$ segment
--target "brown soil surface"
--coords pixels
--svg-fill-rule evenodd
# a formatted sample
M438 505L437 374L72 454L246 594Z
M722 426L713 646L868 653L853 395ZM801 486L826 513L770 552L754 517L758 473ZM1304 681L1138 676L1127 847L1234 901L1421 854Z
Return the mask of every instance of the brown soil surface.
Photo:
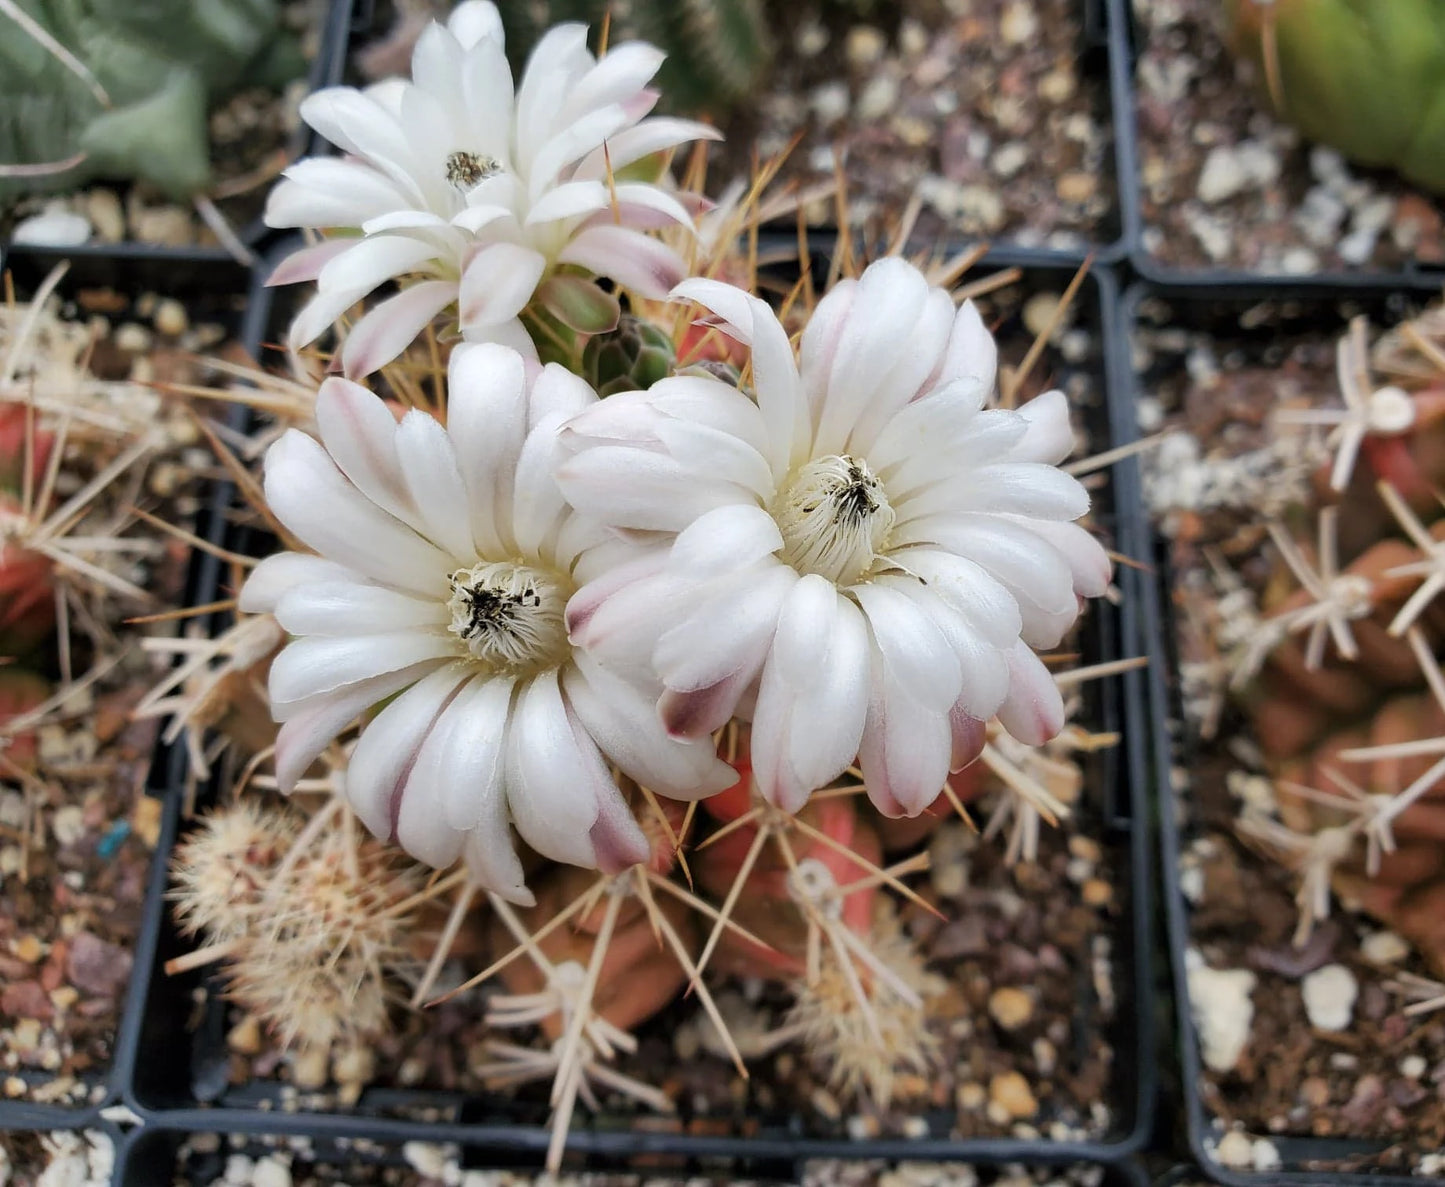
M1207 267L1296 274L1343 268L1398 269L1409 260L1438 264L1445 261L1445 210L1439 197L1419 192L1388 172L1355 169L1330 150L1313 148L1271 115L1267 100L1253 78L1244 77L1225 49L1216 25L1221 7L1215 0L1134 0L1141 38L1136 73L1144 248L1161 263L1177 267Z

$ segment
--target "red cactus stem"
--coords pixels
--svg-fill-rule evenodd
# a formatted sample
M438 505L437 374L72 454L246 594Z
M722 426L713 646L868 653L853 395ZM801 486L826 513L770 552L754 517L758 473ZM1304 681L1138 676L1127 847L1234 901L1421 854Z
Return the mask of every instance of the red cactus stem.
M781 847L785 841L798 863L811 859L821 863L841 888L865 879L882 858L882 847L875 831L859 818L852 796L814 800L797 816L804 825L827 838L827 842L810 837L804 828L788 829L786 824L773 823L769 827L788 831L786 838L767 840L755 860L733 915L739 924L775 949L769 952L728 930L723 933L709 967L736 974L793 979L802 974L809 922L793 898L789 882L790 866ZM692 856L691 863L700 888L720 901L726 897L758 837L759 820L736 827ZM842 923L858 935L868 934L877 886L867 886L847 894L842 901ZM736 810L736 804L724 804L724 810Z
M11 735L10 728L12 722L42 704L51 694L51 684L39 675L21 668L0 666L0 735L6 739L3 753L8 762L25 771L34 771L38 755L38 738L33 728Z
M1445 976L1445 878L1437 878L1433 881L1408 891L1398 899L1392 921L1400 934L1415 944L1437 976Z
M1379 480L1387 482L1397 490L1405 501L1413 507L1429 504L1433 498L1432 489L1412 450L1412 438L1408 435L1383 436L1371 435L1364 439L1360 448L1371 470Z
M7 542L0 550L0 656L16 658L28 655L42 645L53 634L56 618L53 563L47 556ZM4 500L0 498L0 514L5 513Z
M32 489L38 488L48 467L54 443L54 433L38 427L33 410L22 404L0 404L0 489L18 496L24 491L28 466Z
M673 953L661 945L648 915L639 899L630 897L624 901L604 957L592 1004L597 1013L626 1031L654 1016L678 995L686 984L687 975ZM537 945L553 965L571 960L588 967L606 910L607 896L603 895L594 909L575 920L575 925L556 928ZM536 933L560 910L597 879L596 872L558 866L552 875L534 886L538 905L519 913L526 927ZM537 993L546 986L546 977L533 961L525 958L511 961L498 974L511 994ZM696 919L686 906L667 896L654 894L653 899L695 959L698 942ZM514 938L499 919L492 918L489 931L493 959L502 956L517 946ZM539 1023L550 1041L560 1037L564 1020L555 1012Z

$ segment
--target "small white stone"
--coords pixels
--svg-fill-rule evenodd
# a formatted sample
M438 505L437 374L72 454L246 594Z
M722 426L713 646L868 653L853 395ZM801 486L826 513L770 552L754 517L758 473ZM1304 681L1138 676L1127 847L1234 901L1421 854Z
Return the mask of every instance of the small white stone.
M1233 240L1228 224L1202 209L1185 205L1184 217L1190 231L1211 261L1219 262L1227 257L1232 247Z
M85 836L87 831L82 808L73 804L60 807L51 818L51 831L56 841L64 848L73 845Z
M1215 204L1229 199L1246 190L1267 187L1279 178L1280 160L1273 150L1258 141L1248 140L1235 145L1220 145L1212 149L1206 159L1196 186L1197 197L1207 204Z
M1356 229L1339 241L1337 251L1341 259L1347 263L1356 266L1366 263L1374 251L1380 233L1373 229L1366 227Z
M1416 1054L1412 1054L1403 1058L1398 1065L1401 1075L1412 1081L1419 1080L1425 1073L1428 1068L1428 1062L1422 1057Z
M1241 165L1237 155L1230 146L1220 146L1211 150L1200 173L1196 188L1197 197L1207 204L1216 204L1234 196L1247 187L1248 177Z
M863 120L876 120L890 113L898 101L899 91L899 83L891 74L879 74L868 83L860 96L856 106L857 115Z
M1233 1129L1221 1137L1215 1149L1215 1154L1220 1163L1227 1167L1240 1168L1252 1167L1254 1160L1254 1144L1247 1134Z
M816 173L831 174L835 171L837 163L837 156L832 146L827 144L816 146L809 150L808 157L809 168Z
M841 81L834 81L815 87L810 96L810 105L818 122L825 127L835 123L847 114L850 100L847 84Z
M421 1175L432 1178L443 1178L449 1162L445 1148L437 1144L419 1141L411 1141L403 1144L402 1155L406 1162Z
M1345 203L1323 186L1314 186L1309 189L1294 216L1294 222L1311 244L1317 247L1326 247L1336 240L1347 213Z
M926 1119L922 1117L910 1116L905 1119L902 1126L902 1132L906 1138L917 1140L929 1137L930 1128Z
M1319 271L1319 257L1313 250L1301 246L1290 249L1283 254L1280 264L1280 272L1291 275L1304 275Z
M276 1156L269 1155L256 1162L251 1181L251 1187L292 1187L293 1180L289 1167Z
M858 25L849 30L846 41L845 54L850 64L856 66L866 66L875 63L881 59L887 45L886 37L881 30L869 25Z
M998 26L999 35L1005 44L1020 45L1033 39L1038 31L1038 19L1031 3L1026 0L1015 0L1004 10Z
M1254 1010L1251 995L1257 980L1253 972L1241 969L1219 970L1209 968L1195 952L1196 964L1188 969L1187 978L1189 998L1199 1037L1202 1057L1207 1066L1216 1071L1228 1071L1235 1066L1249 1040Z
M1310 152L1309 160L1311 172L1316 178L1323 182L1346 180L1350 177L1342 155L1335 150L1316 145Z
M1026 145L1017 141L1010 141L999 148L992 157L991 166L996 175L1005 178L1012 177L1027 164L1029 154Z
M1394 199L1386 195L1379 195L1367 201L1355 210L1353 218L1353 226L1356 231L1372 231L1378 233L1388 227L1394 218L1396 203Z
M1257 1171L1276 1170L1283 1164L1278 1150L1274 1143L1264 1138L1258 1138L1251 1144L1252 1162L1253 1168Z
M799 54L804 57L815 57L827 46L830 36L826 27L814 19L809 19L799 30L795 40L795 46Z
M224 1175L224 1182L235 1187L247 1187L251 1183L254 1167L253 1161L249 1156L242 1154L232 1154L227 1159Z
M1324 1031L1343 1031L1350 1025L1354 1006L1358 993L1358 982L1348 968L1339 964L1329 964L1305 976L1301 983L1305 1009L1312 1026Z
M63 208L51 207L41 213L22 220L15 227L11 237L12 243L16 245L65 248L84 244L90 239L92 231L91 223L85 216Z
M1372 964L1383 965L1395 964L1405 959L1410 954L1410 945L1401 937L1388 929L1370 933L1364 937L1360 944L1361 955Z

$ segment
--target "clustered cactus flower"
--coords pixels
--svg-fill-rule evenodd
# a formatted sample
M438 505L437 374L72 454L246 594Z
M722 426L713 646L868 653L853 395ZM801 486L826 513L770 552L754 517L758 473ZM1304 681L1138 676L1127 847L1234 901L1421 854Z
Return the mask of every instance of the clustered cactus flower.
M559 24L538 44L514 90L497 9L485 0L467 0L454 9L446 25L432 24L416 43L412 82L393 79L362 91L341 87L319 91L302 103L302 118L348 154L343 158L308 158L290 167L266 207L267 224L339 233L280 264L272 284L316 281L317 294L292 325L291 344L298 349L313 341L359 300L390 279L407 282L400 293L379 303L349 332L340 356L347 376L362 378L399 355L441 311L448 310L465 340L501 343L535 358L538 349L525 322L534 299L568 325L608 329L592 320L610 304L595 291L595 277L606 277L646 296L661 297L686 274L683 259L647 230L671 223L691 226L692 212L647 169L646 157L717 133L706 125L667 117L646 118L658 97L647 85L663 61L661 52L642 42L618 45L601 62L587 49L585 25Z
M1406 178L1435 192L1445 192L1445 12L1435 0L1224 0L1225 36L1234 53L1256 63L1276 111L1310 139L1333 146L1362 165L1393 167Z
M980 310L901 257L845 268L827 293L771 306L756 296L755 262L736 246L748 204L724 203L698 228L702 199L674 181L655 154L712 134L704 126L648 115L661 53L634 41L592 56L580 24L547 33L512 90L494 6L469 0L419 38L410 79L313 95L304 113L349 155L297 164L271 196L272 222L337 232L284 263L276 281L318 281L290 336L304 374L303 348L360 303L335 352L345 373L263 405L285 411L251 494L286 543L254 566L239 593L240 630L285 643L257 677L280 729L250 767L252 786L322 800L301 830L311 848L355 818L372 834L363 844L437 869L415 898L453 905L411 1001L427 1002L453 943L474 917L505 993L489 997L486 1084L553 1080L555 1168L572 1109L604 1087L661 1110L672 1102L616 1066L637 1045L629 1030L687 990L743 1075L744 1058L704 974L768 977L800 1003L788 1024L836 1085L881 1101L934 1058L927 1014L938 987L886 896L922 901L906 880L927 867L927 853L903 854L990 782L1012 856L1032 859L1040 820L1068 813L1044 744L1075 748L1064 681L1034 650L1059 647L1088 600L1109 587L1110 558L1082 523L1091 497L1060 464L1075 446L1066 396L1050 391L1016 407L996 390L997 350ZM241 959L254 943L293 944L260 913L240 938L189 904L187 924L209 932L212 956ZM182 890L233 884L235 863L197 836L180 863ZM253 880L264 903L307 900L298 859ZM236 975L232 984L278 1028L283 1014L258 1001L259 976ZM527 1026L541 1032L541 1048L513 1040ZM911 836L883 835L896 816ZM370 299L387 279L401 292Z

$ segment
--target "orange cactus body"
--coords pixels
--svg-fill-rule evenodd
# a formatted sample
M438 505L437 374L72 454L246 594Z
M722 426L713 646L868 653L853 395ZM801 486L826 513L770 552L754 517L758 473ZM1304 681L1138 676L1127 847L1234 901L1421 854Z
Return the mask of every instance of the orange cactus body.
M49 682L32 672L12 667L0 668L0 732L7 740L3 746L6 760L23 770L30 771L36 766L38 747L37 737L33 729L25 730L11 737L10 723L44 702L52 694Z

